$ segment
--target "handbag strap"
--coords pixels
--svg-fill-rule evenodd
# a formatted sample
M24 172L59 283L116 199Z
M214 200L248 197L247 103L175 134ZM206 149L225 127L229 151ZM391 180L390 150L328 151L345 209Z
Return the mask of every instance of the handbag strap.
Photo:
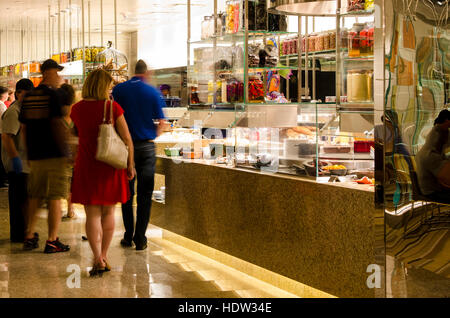
M112 125L113 123L113 105L114 101L112 97L111 99L110 108L110 121Z
M112 125L113 119L113 105L114 101L112 98L110 101L110 119L109 123L111 123ZM106 99L104 105L103 122L104 124L109 122L106 121L107 108L106 110L106 108L108 101L108 99Z

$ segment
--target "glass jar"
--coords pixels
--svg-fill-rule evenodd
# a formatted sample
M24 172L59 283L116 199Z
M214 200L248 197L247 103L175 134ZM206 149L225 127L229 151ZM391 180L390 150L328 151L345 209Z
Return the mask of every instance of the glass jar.
M241 1L238 0L234 1L234 21L235 19L234 28L234 33L237 33L240 29L240 2Z
M249 90L248 94L250 103L251 102L263 102L264 100L264 90L263 83L260 77L261 76L250 76L248 86L249 86Z
M217 16L217 34L215 35L222 36L223 34L223 23L222 25L223 17L223 13L219 13ZM213 35L214 33L214 25L213 27Z
M283 56L288 55L289 42L288 42L289 40L288 39L284 39L281 43L281 48L280 55Z
M213 104L214 98L214 82L211 80L209 80L208 83L208 99L207 103L209 104Z
M308 38L308 52L312 52L315 51L315 47L316 35L310 35Z
M346 49L348 49L348 43L349 45L348 36L348 32L349 32L347 28L343 28L341 31L341 48Z
M362 56L366 56L370 55L369 32L369 28L368 24L365 24L364 29L360 31L359 35L360 37L360 55Z
M363 11L364 9L366 0L348 0L348 7L347 11Z
M238 82L237 85L237 102L242 103L244 100L244 83L242 82Z
M229 1L226 2L226 32L229 33L233 33L234 29L234 19L235 15L234 11L235 7L234 5L234 1L229 0Z
M331 36L329 32L326 32L321 35L323 38L323 50L330 50L330 40Z
M215 96L216 100L216 103L222 103L222 81L220 80L218 81L216 81L216 92Z
M348 56L351 57L360 57L361 55L361 42L360 33L364 28L364 24L362 23L355 23L352 28L348 33Z
M368 32L369 48L368 53L369 51L369 55L374 55L374 25L373 23L369 23L368 28Z
M293 53L291 54L298 54L298 37L297 37L293 39Z
M237 82L234 78L227 83L227 91L226 95L227 97L227 102L230 103L236 102L238 98L237 93Z
M190 102L192 104L199 104L200 102L198 95L197 88L198 87L193 86L191 87Z
M215 26L214 15L212 15L209 20L208 29L208 38L210 38L214 36L215 34Z
M260 45L258 44L249 44L248 47L248 66L251 67L258 67L260 62L260 55L259 57Z
M205 16L201 24L201 40L206 39L208 38L208 34L209 22L210 18L209 16Z
M366 70L352 70L347 72L347 98L348 102L373 102L373 72Z
M336 31L332 32L330 32L329 35L330 36L329 41L329 49L336 49Z
M369 11L374 9L374 0L365 0L364 9L364 10Z
M294 48L293 50L294 42L293 44L294 40L292 38L288 38L290 39L287 39L287 49L286 49L289 55L294 54Z
M315 49L313 50L317 52L319 51L323 51L324 49L324 36L321 34L320 34L316 36L315 45Z

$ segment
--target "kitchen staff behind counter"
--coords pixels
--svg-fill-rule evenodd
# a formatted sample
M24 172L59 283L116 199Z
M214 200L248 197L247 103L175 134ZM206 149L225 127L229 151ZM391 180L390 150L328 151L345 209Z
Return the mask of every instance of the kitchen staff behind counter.
M163 97L169 97L171 94L171 86L167 84L164 84L160 86L160 90Z
M450 160L446 158L445 149L449 142L450 114L450 110L442 110L434 122L434 126L428 136L425 143L416 156L418 181L421 193L434 201L450 204Z

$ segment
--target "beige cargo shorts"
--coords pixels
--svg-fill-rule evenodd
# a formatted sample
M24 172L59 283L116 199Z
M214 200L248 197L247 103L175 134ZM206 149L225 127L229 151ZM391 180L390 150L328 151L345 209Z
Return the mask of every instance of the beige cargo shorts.
M28 190L31 198L53 200L64 199L68 196L70 184L69 183L69 179L67 175L67 171L68 163L67 158L50 158L52 159L34 160L30 160L30 172L28 184Z

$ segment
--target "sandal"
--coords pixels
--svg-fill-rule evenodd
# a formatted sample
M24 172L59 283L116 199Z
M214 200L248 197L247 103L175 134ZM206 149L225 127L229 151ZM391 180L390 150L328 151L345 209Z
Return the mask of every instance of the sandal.
M65 219L63 220L76 219L77 217L77 216L75 212L73 211L71 216L70 217L69 212L61 218Z
M105 266L104 271L107 272L111 271L111 267L104 258L103 262L104 260Z
M99 275L101 276L104 271L105 273L105 267L102 267L98 264L94 264L91 270L90 272L89 270L90 277L97 276L95 275Z

